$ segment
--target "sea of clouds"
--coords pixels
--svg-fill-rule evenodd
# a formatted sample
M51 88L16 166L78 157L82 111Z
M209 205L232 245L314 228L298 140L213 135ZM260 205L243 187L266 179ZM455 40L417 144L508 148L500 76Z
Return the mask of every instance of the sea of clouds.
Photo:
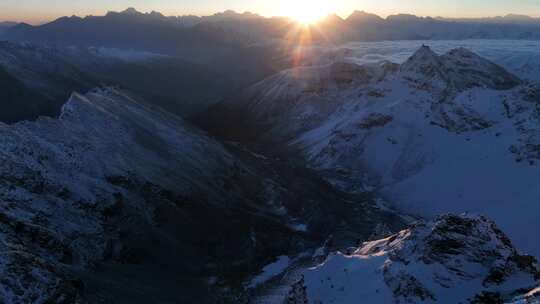
M442 54L452 49L460 47L464 47L500 65L525 80L540 81L540 41L512 40L454 40L450 41L444 40L437 41L433 40L430 41L396 41L374 42L358 42L346 44L336 48L347 51L344 59L355 62L359 64L376 63L385 60L397 63L402 63L423 45L428 45L437 53Z

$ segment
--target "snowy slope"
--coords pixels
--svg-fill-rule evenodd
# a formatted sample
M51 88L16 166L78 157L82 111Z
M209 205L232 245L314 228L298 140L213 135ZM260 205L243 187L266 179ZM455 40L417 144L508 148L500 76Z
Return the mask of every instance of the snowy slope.
M522 294L524 290L532 290L540 281L540 270L534 258L519 254L505 235L498 229L494 223L482 217L466 215L444 215L431 222L420 222L407 229L385 239L365 243L350 255L339 253L330 256L323 264L305 271L301 280L290 289L288 303L339 303L343 304L363 302L368 303L501 303L512 300ZM527 297L531 297L533 291Z
M244 113L244 117L251 120L251 127L259 130L257 138L286 144L300 152L310 165L326 175L328 180L348 191L360 191L375 189L401 209L428 217L447 212L480 212L494 219L524 251L540 256L540 244L531 241L530 232L540 229L536 216L539 210L538 201L540 190L536 181L540 178L539 161L540 128L538 84L524 82L497 65L465 49L456 49L442 55L435 54L429 47L422 47L401 66L386 62L357 65L350 62L332 63L321 66L302 67L284 72L255 85L238 98L224 104L224 110Z
M135 101L123 93L112 89L94 91L86 95L74 94L64 107L60 119L41 118L36 122L22 122L11 126L0 124L1 143L0 150L0 244L2 255L0 262L0 303L40 303L61 301L74 303L82 286L65 271L81 271L108 257L122 258L124 250L119 232L126 224L116 218L119 214L142 227L146 223L154 223L161 191L168 188L187 195L190 188L201 188L196 184L218 177L231 163L231 157L222 147L186 125L182 120L165 112L151 109ZM133 184L148 185L148 191L155 191L152 206L134 189L123 188L122 181L129 184L130 180ZM211 183L206 183L205 189L212 193Z
M393 213L381 209L368 199L357 200L356 212L349 211L351 197L336 190L308 170L295 168L235 146L226 146L210 138L178 117L146 103L121 90L108 87L81 94L73 93L57 119L43 117L34 122L22 122L11 125L0 124L0 278L0 303L73 303L83 298L90 302L138 303L159 302L186 303L206 303L232 280L257 274L276 257L299 252L318 245L341 224L354 230L350 238L366 238L379 221L388 222L400 230L403 221Z

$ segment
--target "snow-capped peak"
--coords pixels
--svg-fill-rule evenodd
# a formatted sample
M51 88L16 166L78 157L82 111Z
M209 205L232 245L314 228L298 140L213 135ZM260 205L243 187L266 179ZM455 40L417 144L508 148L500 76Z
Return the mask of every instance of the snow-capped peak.
M510 89L520 84L521 80L501 67L494 63L464 48L457 48L450 51L443 55L439 55L432 51L430 47L424 45L401 66L401 71L405 78L409 80L423 88L437 86L446 91L445 94L452 94L476 87L485 87L498 90Z
M435 53L429 46L423 45L401 66L401 71L406 72L413 72L432 77L441 73L441 69L443 65L438 54Z
M325 263L304 273L302 284L305 288L304 299L312 303L357 303L359 298L368 303L502 303L507 300L511 300L522 290L530 290L539 284L540 272L534 257L519 254L505 234L498 229L495 223L481 216L459 215L444 215L431 222L421 222L386 239L365 243L351 255L339 253L329 257ZM302 297L301 293L291 295L291 299ZM295 286L292 290L295 294L299 289Z

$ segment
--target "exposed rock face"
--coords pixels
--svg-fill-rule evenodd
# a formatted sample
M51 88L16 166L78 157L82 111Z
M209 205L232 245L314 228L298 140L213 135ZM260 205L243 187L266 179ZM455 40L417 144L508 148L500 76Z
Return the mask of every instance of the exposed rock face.
M432 51L430 47L424 45L417 51L405 62L401 66L401 71L405 73L413 73L423 75L432 78L440 77L441 78L445 77L444 72L443 74L444 63L438 54Z
M500 303L510 301L524 290L529 290L539 283L540 277L540 270L534 257L519 254L505 234L496 227L495 223L483 217L466 215L443 215L431 222L420 222L408 229L382 240L365 243L351 255L338 254L330 256L326 262L316 268L305 271L302 285L306 290L309 303L355 303L359 298L371 303ZM292 291L303 290L296 286Z
M510 89L520 84L521 80L494 63L487 60L464 48L457 48L441 56L432 51L428 46L423 46L401 66L401 72L410 79L426 86L435 81L440 81L442 85L454 91L461 91L476 87L485 87L498 90Z
M540 83L536 83L526 86L523 90L523 92L530 101L536 103L536 104L540 104Z
M540 303L540 287L539 287L530 291L523 295L516 297L516 299L510 303L513 304L536 304Z
M307 296L304 278L301 279L301 280L294 284L292 286L288 296L285 302L287 304L309 304L309 301Z

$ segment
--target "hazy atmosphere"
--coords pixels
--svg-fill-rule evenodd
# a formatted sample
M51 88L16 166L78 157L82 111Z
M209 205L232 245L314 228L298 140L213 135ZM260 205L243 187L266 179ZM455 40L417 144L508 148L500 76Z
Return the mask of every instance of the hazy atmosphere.
M54 1L0 0L0 304L383 304L540 304L540 3L536 0L507 1L459 0L301 1L183 0Z

